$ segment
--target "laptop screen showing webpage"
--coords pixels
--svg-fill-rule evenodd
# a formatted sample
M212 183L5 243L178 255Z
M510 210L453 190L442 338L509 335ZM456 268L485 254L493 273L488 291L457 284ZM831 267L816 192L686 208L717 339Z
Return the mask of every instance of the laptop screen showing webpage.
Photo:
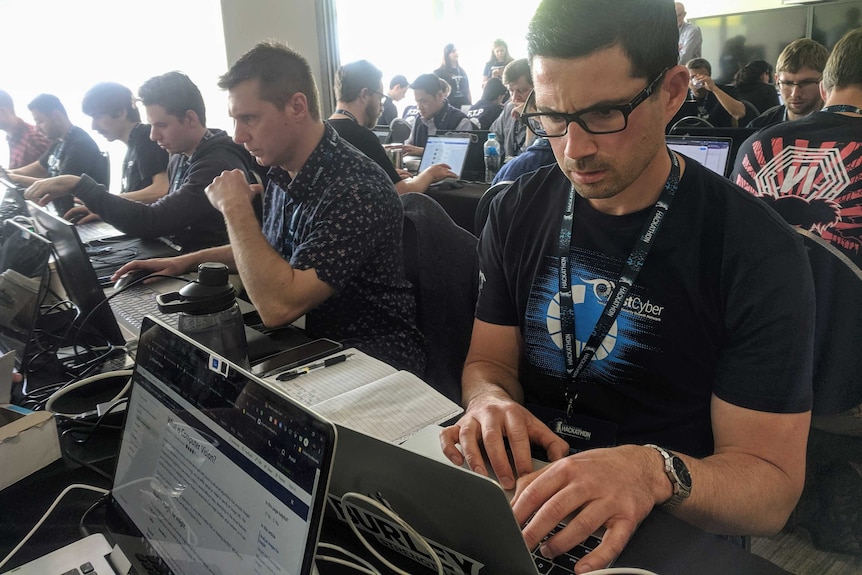
M732 140L728 138L707 138L684 136L675 136L667 135L666 140L668 147L696 161L721 176L727 176L732 145Z
M432 165L439 164L447 164L454 173L461 177L470 143L470 139L465 137L449 136L429 136L426 144L424 150L419 168L420 173Z
M208 573L290 574L311 572L334 449L335 431L332 425L176 331L147 317L142 327L132 389L114 483L113 497L121 515L141 533L152 553L161 558L176 575ZM131 560L129 549L122 549Z

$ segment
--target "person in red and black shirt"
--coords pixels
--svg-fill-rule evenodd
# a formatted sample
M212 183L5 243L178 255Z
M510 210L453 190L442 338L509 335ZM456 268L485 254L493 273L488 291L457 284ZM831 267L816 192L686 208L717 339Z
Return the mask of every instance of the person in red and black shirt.
M22 167L37 161L50 145L50 140L34 126L27 123L15 114L13 100L7 92L0 90L0 130L6 132L8 145L10 154L7 169L14 169Z

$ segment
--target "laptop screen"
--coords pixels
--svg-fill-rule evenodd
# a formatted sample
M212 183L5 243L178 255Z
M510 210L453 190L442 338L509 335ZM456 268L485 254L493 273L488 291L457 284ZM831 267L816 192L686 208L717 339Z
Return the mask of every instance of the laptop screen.
M78 236L75 225L30 202L30 210L37 229L52 242L59 275L68 297L79 308L81 322L87 317L85 327L90 328L84 333L95 331L103 338L116 345L124 344L125 340L109 305L104 302L105 296L91 263ZM88 338L81 337L78 343L85 343Z
M451 169L460 180L470 143L470 138L454 136L429 136L425 146L419 169L420 173L432 165L443 163L449 165Z
M731 153L732 143L731 138L714 138L668 135L665 140L669 148L694 160L721 176L727 177Z
M3 242L0 248L0 349L3 353L14 351L16 355L16 364L23 372L26 368L28 348L47 288L48 263L51 252L51 244L46 239L14 221L7 220L3 225Z
M165 325L146 317L142 328L132 388L114 482L113 497L122 514L145 537L149 550L163 560L175 575L223 573L309 574L312 568L335 445L335 427L279 393L266 384ZM117 541L130 561L135 553L123 545L129 541L120 536Z

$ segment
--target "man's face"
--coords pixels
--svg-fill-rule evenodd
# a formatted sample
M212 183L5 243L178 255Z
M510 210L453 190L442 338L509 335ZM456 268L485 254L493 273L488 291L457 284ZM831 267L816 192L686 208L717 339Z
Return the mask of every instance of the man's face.
M196 148L199 142L195 136L190 118L181 118L169 113L160 105L145 105L148 122L151 126L150 138L170 154L190 152Z
M701 97L705 95L708 90L707 89L701 78L711 76L708 70L704 68L689 68L690 78L690 89L697 97Z
M409 86L405 85L403 86L397 86L390 91L390 96L393 101L398 101L402 100L405 96Z
M11 130L15 125L16 116L12 110L8 108L0 107L0 130L7 131Z
M685 20L686 12L684 6L680 3L675 3L676 16L678 28L683 26Z
M654 190L643 190L638 181L653 161L664 149L665 110L653 96L639 105L629 116L626 129L616 133L595 135L587 132L576 123L571 123L565 136L549 139L558 164L581 196L588 199L634 198ZM533 57L536 108L541 112L575 113L595 106L627 104L647 86L650 80L630 77L630 63L621 48L615 46L581 58L565 59Z
M35 126L49 139L56 139L64 137L63 126L57 121L55 113L47 114L37 111L33 111L32 113Z
M420 89L414 89L414 98L419 112L422 118L429 120L443 107L444 101L444 97L441 90L434 94L430 94Z
M229 114L234 120L234 141L244 146L256 159L259 164L266 166L287 166L294 156L300 134L296 125L291 119L288 106L281 109L271 102L262 100L259 96L259 79L245 81L229 90Z
M506 86L510 94L513 103L515 107L520 107L525 103L529 95L533 89L533 85L530 83L530 79L526 76L522 76L516 80L518 81L508 83Z
M781 95L791 119L796 119L807 115L823 107L819 86L822 74L817 71L807 67L803 67L796 73L782 71L777 74L776 81L778 83Z
M373 128L382 112L382 101L383 97L382 90L382 85L380 85L376 91L369 91L365 97L367 99L364 112L365 112L365 121L364 126L368 128Z
M104 137L107 141L114 141L120 138L127 123L124 114L113 115L106 113L92 116L92 129Z

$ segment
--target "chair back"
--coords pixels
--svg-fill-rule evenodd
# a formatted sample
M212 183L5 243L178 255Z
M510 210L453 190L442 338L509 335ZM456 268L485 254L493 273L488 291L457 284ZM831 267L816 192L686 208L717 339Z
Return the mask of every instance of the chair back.
M477 237L481 235L483 229L488 217L491 202L497 194L508 188L514 181L500 181L488 188L481 197L477 205L474 220L474 232Z
M403 144L404 142L410 135L412 128L409 123L404 120L399 118L394 118L390 124L390 131L388 143L397 144Z
M427 359L425 377L427 383L457 403L461 404L461 375L469 346L478 291L478 255L476 249L477 238L456 224L436 201L424 194L410 193L401 196L404 207L403 248L405 275L414 287L417 304L417 323L425 339Z

